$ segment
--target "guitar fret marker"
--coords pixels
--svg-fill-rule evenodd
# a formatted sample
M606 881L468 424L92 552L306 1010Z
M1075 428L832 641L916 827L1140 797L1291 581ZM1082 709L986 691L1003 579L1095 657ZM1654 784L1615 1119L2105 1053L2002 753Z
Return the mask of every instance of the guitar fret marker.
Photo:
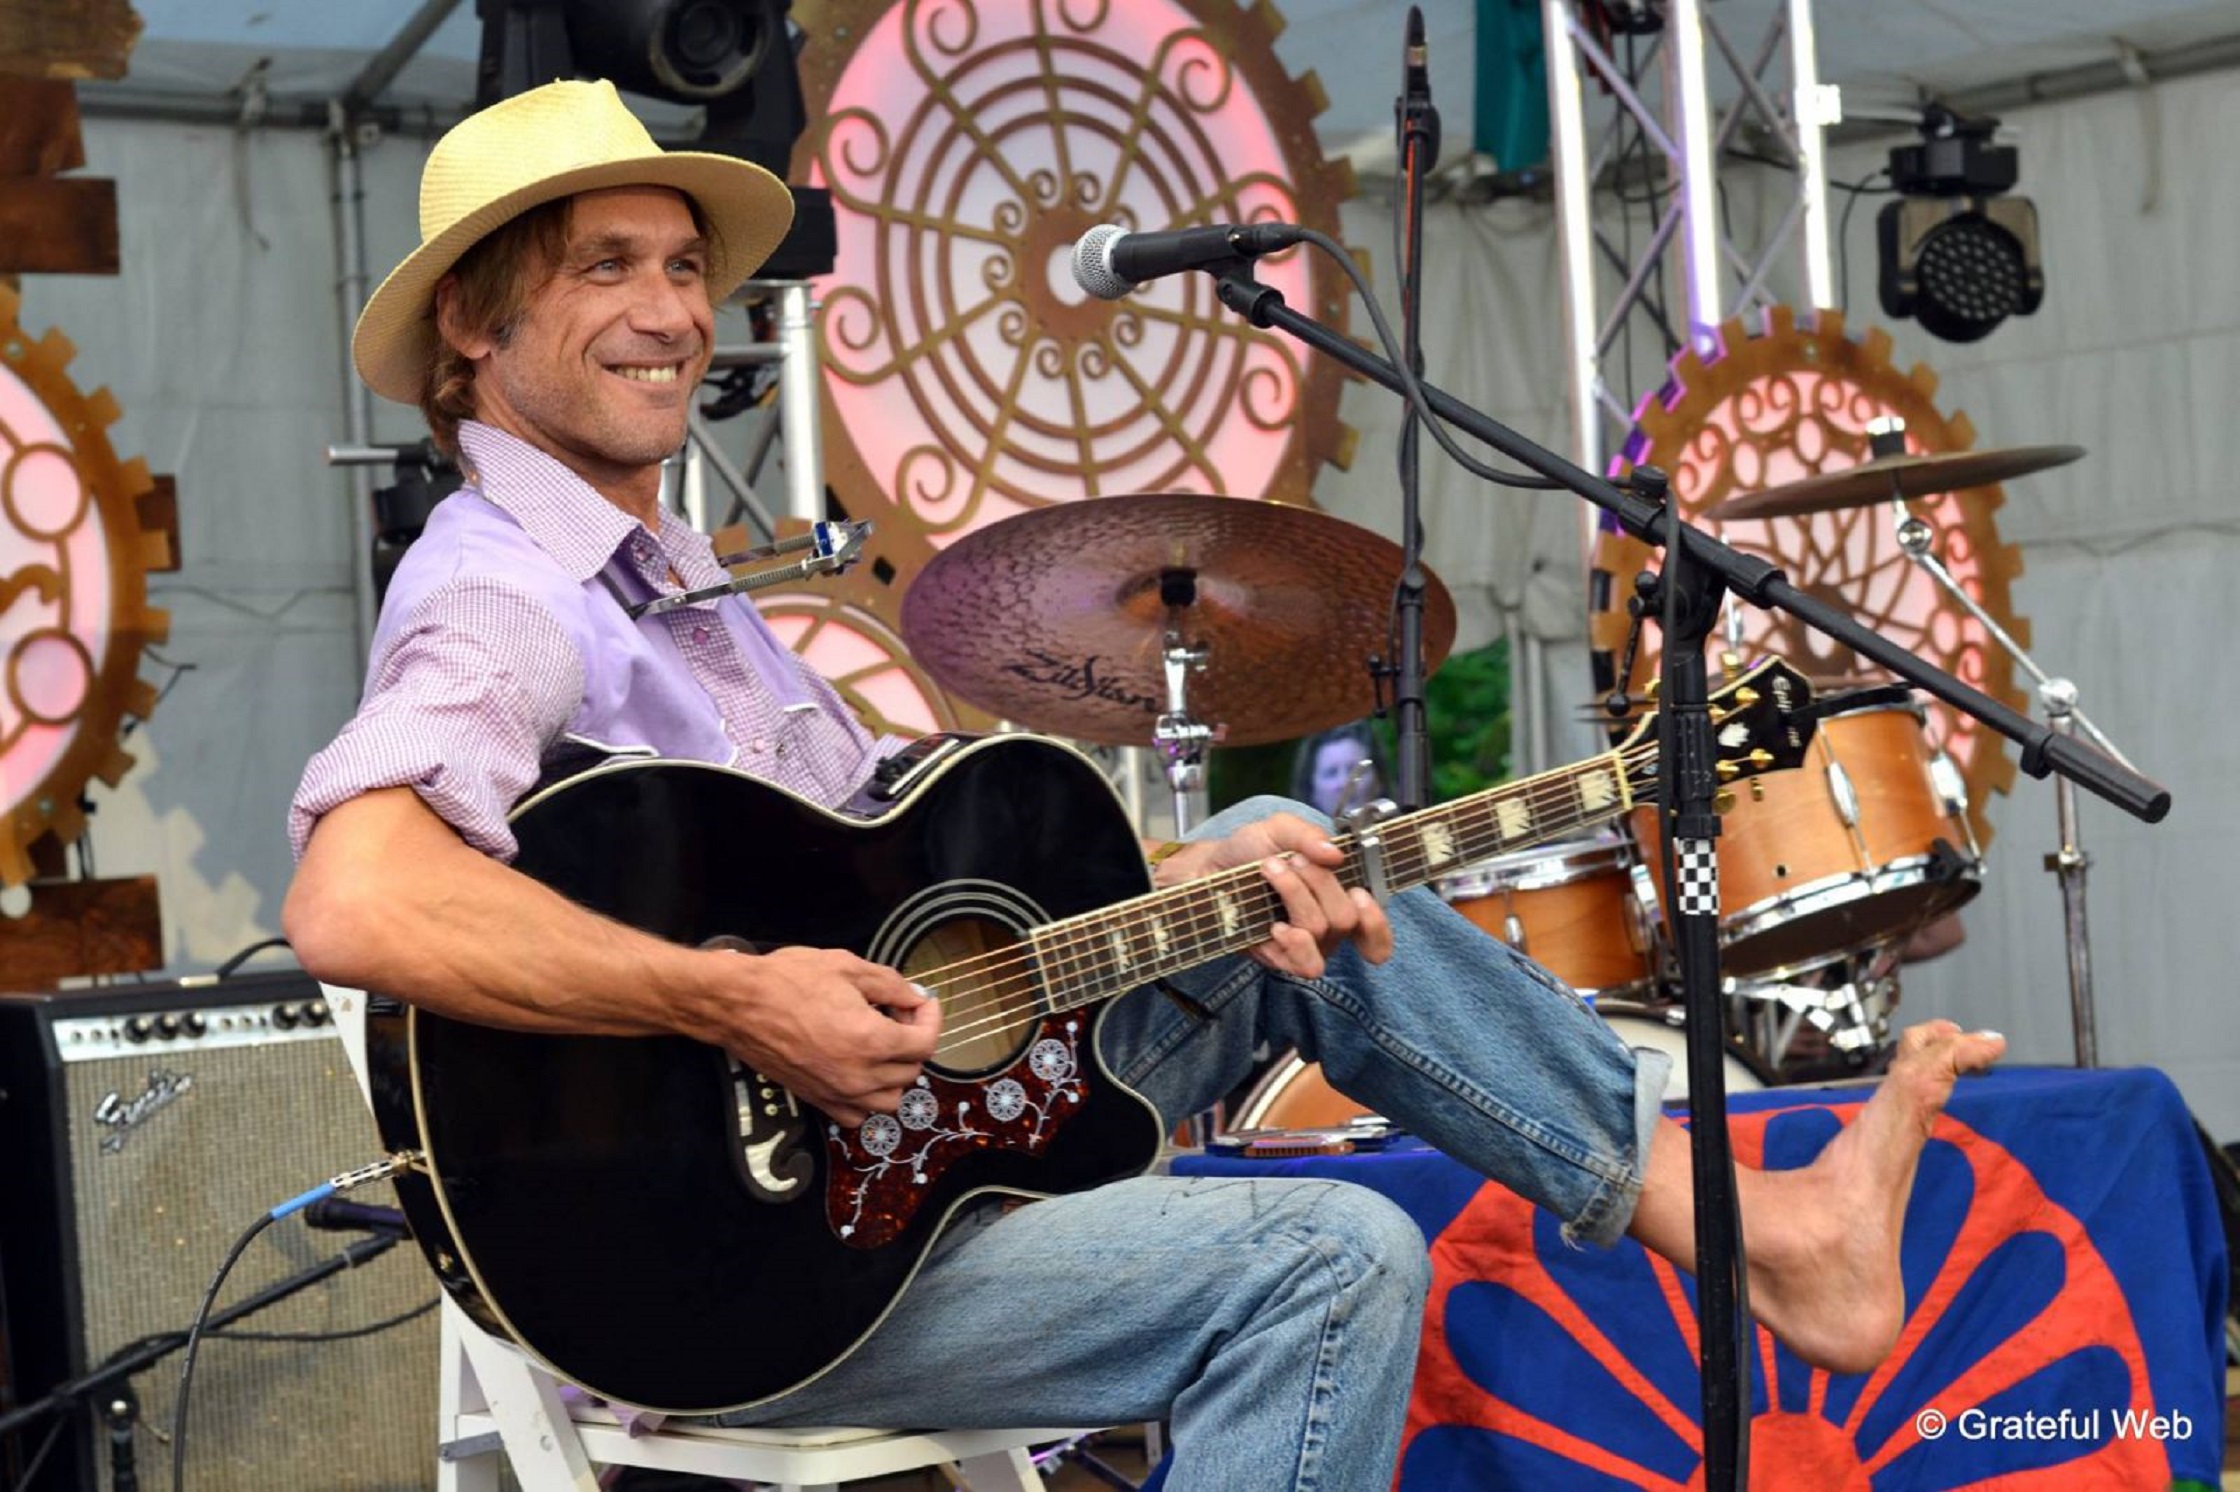
M1442 819L1424 823L1420 833L1425 861L1431 868L1449 864L1459 856L1452 827Z
M1607 769L1596 769L1580 776L1577 780L1577 795L1582 808L1590 814L1612 807L1618 800L1617 784Z
M1145 918L1157 956L1163 959L1171 953L1172 945L1172 935L1165 921L1158 917L1153 916Z
M1532 813L1525 803L1517 799L1505 799L1494 806L1501 836L1505 839L1520 839L1529 834L1532 826Z
M1132 968L1135 962L1134 954L1126 932L1122 929L1115 927L1107 935L1114 962L1120 969L1125 970Z
M1225 891L1214 894L1216 912L1222 933L1226 936L1233 936L1242 931L1243 921L1242 913L1233 895Z

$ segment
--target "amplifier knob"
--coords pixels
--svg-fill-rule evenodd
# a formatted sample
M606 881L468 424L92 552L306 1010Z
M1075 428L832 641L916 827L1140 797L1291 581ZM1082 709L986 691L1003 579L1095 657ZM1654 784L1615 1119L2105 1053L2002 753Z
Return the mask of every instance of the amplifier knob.
M154 1031L154 1024L147 1016L135 1016L126 1023L125 1032L128 1040L135 1043L145 1042Z
M313 1000L303 1005L302 1018L305 1025L315 1027L324 1025L329 1020L330 1010L325 1000Z
M299 1021L299 1012L297 1006L286 1004L274 1006L271 1013L272 1024L284 1030L293 1029Z
M184 1029L189 1037L199 1037L207 1033L208 1027L208 1019L202 1012L194 1011L187 1014L183 1020Z
M180 1035L182 1027L178 1015L167 1013L158 1018L156 1025L158 1032L166 1039L174 1039Z

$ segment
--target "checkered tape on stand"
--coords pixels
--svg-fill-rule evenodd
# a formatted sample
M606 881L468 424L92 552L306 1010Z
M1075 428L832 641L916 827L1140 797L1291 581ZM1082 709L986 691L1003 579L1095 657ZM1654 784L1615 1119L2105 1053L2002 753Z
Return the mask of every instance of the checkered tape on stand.
M1715 845L1711 840L1682 838L1675 841L1675 904L1679 915L1698 915L1716 917L1720 909L1718 866Z

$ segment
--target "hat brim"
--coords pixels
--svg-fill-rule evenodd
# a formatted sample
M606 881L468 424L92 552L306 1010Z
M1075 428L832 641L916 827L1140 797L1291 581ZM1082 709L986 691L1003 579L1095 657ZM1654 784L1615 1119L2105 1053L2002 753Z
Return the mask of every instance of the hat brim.
M669 187L691 196L709 223L714 243L706 278L711 301L721 303L775 251L791 224L794 208L789 188L767 170L736 157L679 151L603 162L548 177L501 196L467 214L418 247L383 282L363 307L352 340L353 361L364 382L383 398L416 405L438 338L431 310L435 288L473 244L522 213L541 204L583 192L626 186Z

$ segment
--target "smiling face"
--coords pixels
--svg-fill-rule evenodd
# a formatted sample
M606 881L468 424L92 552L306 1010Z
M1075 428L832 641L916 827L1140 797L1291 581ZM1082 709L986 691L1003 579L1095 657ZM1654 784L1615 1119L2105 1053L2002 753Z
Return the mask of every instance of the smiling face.
M713 345L712 309L704 281L709 247L684 196L663 188L619 188L579 194L570 202L564 250L549 274L528 290L519 317L493 333L460 335L447 315L444 333L474 365L475 416L552 454L626 511L650 522L659 482L659 463L683 445L692 395L706 369Z

